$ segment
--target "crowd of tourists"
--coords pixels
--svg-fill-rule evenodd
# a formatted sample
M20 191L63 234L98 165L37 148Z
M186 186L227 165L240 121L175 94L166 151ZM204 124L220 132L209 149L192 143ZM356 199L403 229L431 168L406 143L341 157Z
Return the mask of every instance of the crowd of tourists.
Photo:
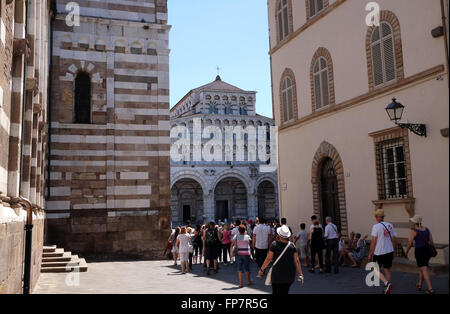
M236 264L240 289L244 286L244 277L248 286L253 284L250 272L250 266L254 261L259 269L257 277L265 277L266 285L271 285L273 294L287 294L294 281L304 282L302 266L312 272L339 274L339 268L343 266L358 268L372 261L378 265L374 270L381 282L385 295L392 292L391 269L394 256L396 233L393 224L384 221L385 215L381 208L375 212L375 220L370 237L370 247L368 241L369 235L363 236L359 233L351 232L348 237L343 237L331 217L325 217L325 227L322 226L317 216L313 215L308 230L305 223L300 224L300 231L295 235L287 224L287 220L283 217L280 222L274 219L269 221L263 218L252 220L237 220L233 223L221 222L212 222L202 225L191 226L189 222L184 226L176 228L169 238L164 255L170 252L175 266L181 263L181 275L191 271L195 265L202 265L207 276L219 273L219 267ZM415 246L415 255L419 272L419 280L415 288L421 290L424 281L427 286L426 294L434 294L428 270L429 260L436 255L430 230L422 225L422 218L416 214L410 221L414 224L406 251L406 256L412 247Z

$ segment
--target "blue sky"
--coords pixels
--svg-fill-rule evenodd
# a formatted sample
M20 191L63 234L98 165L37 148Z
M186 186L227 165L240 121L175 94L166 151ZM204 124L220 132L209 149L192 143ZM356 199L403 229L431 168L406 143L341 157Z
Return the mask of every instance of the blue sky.
M222 80L246 90L253 90L257 92L256 112L272 118L272 104L270 73L269 43L267 9L267 2L263 0L168 0L169 24L173 26L170 35L170 99L171 107L177 103L189 90L208 83L214 80L217 74L216 66L221 68L220 73Z

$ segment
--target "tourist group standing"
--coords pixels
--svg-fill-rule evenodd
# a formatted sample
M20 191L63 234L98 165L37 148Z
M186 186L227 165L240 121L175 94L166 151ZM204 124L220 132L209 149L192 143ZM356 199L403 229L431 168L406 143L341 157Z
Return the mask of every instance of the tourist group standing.
M251 276L251 265L254 261L259 269L258 277L266 276L265 284L271 286L273 294L287 294L295 281L304 282L302 266L309 268L309 272L314 273L318 269L319 274L328 273L339 274L339 267L346 264L352 267L360 267L364 260L376 263L373 269L383 288L384 294L390 294L393 288L391 270L395 252L397 234L392 223L385 222L385 213L381 208L375 211L375 223L372 228L368 254L366 254L366 245L367 235L362 237L361 233L351 232L348 238L342 237L339 229L330 216L325 218L325 228L320 223L319 218L315 215L311 216L311 224L308 231L305 223L300 223L300 231L294 235L285 218L281 219L281 224L275 220L268 221L263 218L246 221L236 220L234 224L210 222L202 226L198 225L193 228L189 224L175 229L169 238L166 250L172 253L174 266L179 259L181 266L181 275L191 271L194 265L203 265L207 276L219 273L219 265L236 264L239 283L239 288L244 287L244 278L250 287L253 283ZM424 281L427 286L426 294L434 294L428 268L430 258L437 256L430 229L422 225L422 217L417 215L410 219L414 226L411 230L406 256L414 245L419 277L416 288L421 291Z

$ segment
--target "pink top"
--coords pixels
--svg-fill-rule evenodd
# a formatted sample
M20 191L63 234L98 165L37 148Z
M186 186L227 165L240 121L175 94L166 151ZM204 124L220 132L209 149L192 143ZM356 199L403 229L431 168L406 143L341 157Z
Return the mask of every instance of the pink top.
M227 244L231 243L231 234L232 234L231 230L225 231L227 230L223 230L222 232L223 238L222 242L223 244Z

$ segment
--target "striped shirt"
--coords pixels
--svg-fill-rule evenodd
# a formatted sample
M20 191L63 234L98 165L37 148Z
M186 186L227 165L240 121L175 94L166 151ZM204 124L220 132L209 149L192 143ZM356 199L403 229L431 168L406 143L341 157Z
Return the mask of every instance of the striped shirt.
M235 240L235 244L237 247L237 255L245 255L249 256L251 255L250 250L250 243L251 239L250 236L246 235L244 235L238 234L240 235L236 235L233 239L234 242Z

